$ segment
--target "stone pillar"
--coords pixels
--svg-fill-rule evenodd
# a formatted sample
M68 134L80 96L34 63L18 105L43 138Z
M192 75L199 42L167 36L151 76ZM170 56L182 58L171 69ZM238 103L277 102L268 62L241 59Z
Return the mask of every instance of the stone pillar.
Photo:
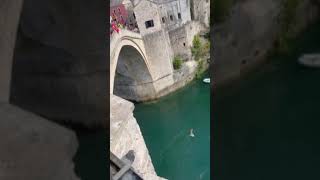
M10 84L11 78L12 62L14 51L15 42L17 29L19 23L19 19L22 6L23 0L0 0L0 5L1 3L0 10L0 103L9 101L10 93Z

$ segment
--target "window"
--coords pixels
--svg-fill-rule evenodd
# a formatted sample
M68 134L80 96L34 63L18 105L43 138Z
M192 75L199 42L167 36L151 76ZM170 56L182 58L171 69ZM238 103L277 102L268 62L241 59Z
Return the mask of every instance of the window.
M162 22L165 23L165 17L162 17Z
M178 19L181 19L181 13L178 13Z
M183 46L186 46L185 42L184 44L183 42Z
M150 21L146 21L145 24L145 25L147 29L151 27L154 27L154 23L153 20L148 20Z
M170 15L170 20L173 21L173 17L174 16Z
M133 16L135 20L136 18L135 13L133 13Z

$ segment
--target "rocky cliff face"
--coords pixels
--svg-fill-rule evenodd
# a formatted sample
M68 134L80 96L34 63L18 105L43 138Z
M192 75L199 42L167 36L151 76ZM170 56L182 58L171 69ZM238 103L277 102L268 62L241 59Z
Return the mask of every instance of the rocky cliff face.
M240 0L235 2L230 10L230 14L223 23L214 24L213 31L214 43L213 41L214 49L214 79L218 84L238 77L241 75L251 67L264 60L269 50L273 48L275 43L278 39L281 32L282 21L281 16L284 12L282 1L276 0ZM317 19L319 8L317 5L319 1L309 0L304 1L299 1L297 8L294 9L294 15L292 18L296 17L294 23L289 29L296 34L304 29L304 28Z

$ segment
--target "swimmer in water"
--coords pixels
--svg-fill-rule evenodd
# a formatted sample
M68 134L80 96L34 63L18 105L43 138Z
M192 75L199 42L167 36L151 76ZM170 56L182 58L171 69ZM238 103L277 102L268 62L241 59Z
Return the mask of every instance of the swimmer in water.
M194 132L193 134L193 129L190 129L190 135L191 137L195 137Z

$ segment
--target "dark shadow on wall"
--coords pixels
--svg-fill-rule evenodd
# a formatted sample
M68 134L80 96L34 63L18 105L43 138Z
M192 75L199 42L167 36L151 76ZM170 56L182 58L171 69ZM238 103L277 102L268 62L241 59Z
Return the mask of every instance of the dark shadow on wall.
M147 98L155 95L155 90L152 82L153 82L151 75L143 58L141 54L134 47L130 46L123 46L121 50L119 55L117 64L115 77L114 82L114 89L113 93L116 95L121 97L125 99L137 102Z

